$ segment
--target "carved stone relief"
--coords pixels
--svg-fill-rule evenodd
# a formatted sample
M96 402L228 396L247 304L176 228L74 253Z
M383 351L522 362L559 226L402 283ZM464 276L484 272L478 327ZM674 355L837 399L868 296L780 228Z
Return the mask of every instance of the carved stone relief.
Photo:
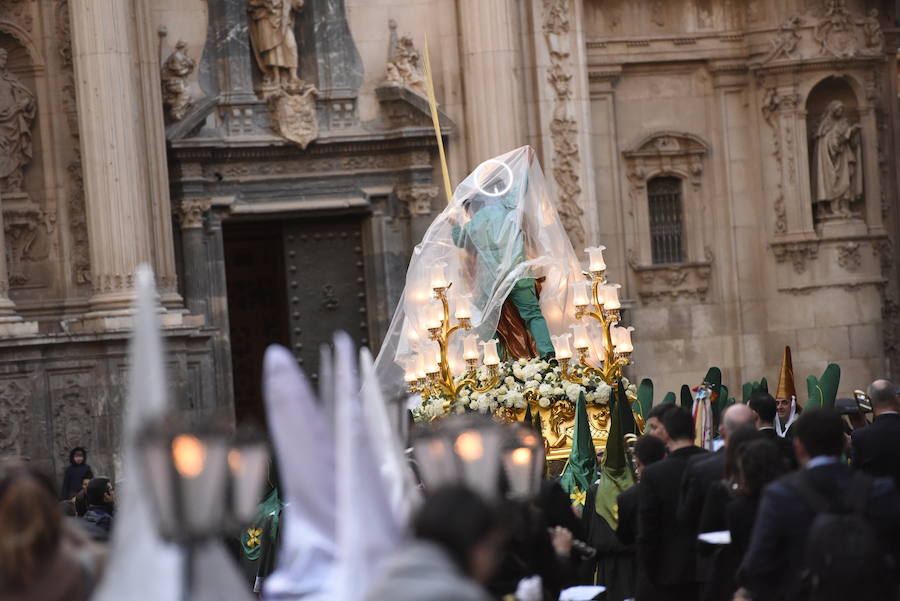
M32 139L31 130L36 113L37 105L35 95L12 73L7 68L7 51L0 47L0 147L4 148L0 156L0 193L4 198L27 199L27 195L22 189L23 171L32 158Z
M93 425L94 410L88 390L91 374L80 373L78 374L58 374L50 377L51 395L51 410L53 421L55 452L60 457L67 457L70 449L75 446L90 446L94 438Z
M27 380L9 379L2 379L0 383L0 413L3 417L0 421L0 457L12 457L24 455L26 450L26 443L29 439L30 411L30 403L32 396Z
M205 213L210 207L212 203L212 198L186 198L181 201L175 212L179 219L181 228L184 229L201 228L203 225L203 217Z
M843 0L829 0L824 17L816 24L814 36L820 47L820 54L830 54L837 57L849 57L854 55L857 50L856 33L853 26L853 22Z
M24 264L37 236L37 228L40 218L40 212L35 209L8 209L3 211L3 224L7 247L6 252L7 256L9 281L11 285L22 285L28 283L28 279Z
M432 202L437 196L440 189L436 186L404 186L397 189L396 193L398 198L405 203L411 216L426 216L431 214L432 210Z
M837 246L838 258L838 265L845 270L852 272L856 271L860 267L861 261L860 243L855 242L848 242Z
M32 4L31 0L7 0L4 2L0 3L0 20L15 23L20 26L27 32L32 32L34 20L31 8Z
M713 255L711 249L706 248L706 261L678 264L680 265L642 265L633 249L629 249L627 253L629 266L633 269L637 278L637 294L645 303L656 300L663 301L674 301L678 299L696 301L704 301L708 292L711 278Z
M180 39L176 44L174 50L161 66L162 95L164 104L168 109L168 116L175 121L181 120L192 106L193 100L188 91L188 79L196 67L196 62L187 53L187 43Z
M799 95L792 93L783 93L774 88L769 88L765 91L761 106L763 116L772 131L773 149L773 154L777 167L776 193L773 205L775 216L775 234L781 234L787 232L787 215L782 174L786 166L790 183L796 183L796 171L793 135L792 114L796 109L799 102ZM787 153L787 165L782 164ZM783 145L786 149L786 153L782 151Z
M770 49L761 62L766 63L778 59L795 59L799 58L797 51L798 45L802 38L799 32L801 21L799 16L793 16L784 21L779 27L778 31L770 43Z
M543 28L551 63L547 73L547 80L554 90L555 102L552 119L549 126L553 148L552 171L559 199L558 209L562 222L576 249L584 246L586 237L583 221L584 210L580 203L582 188L580 179L581 159L578 143L579 128L577 122L570 113L572 96L571 85L574 69L571 54L568 50L571 41L570 0L543 0Z
M292 142L305 149L309 143L316 139L319 133L316 106L316 99L319 93L313 85L307 85L300 91L284 91L271 95L268 100L271 121L275 132L287 140Z
M808 242L781 243L772 245L773 252L777 262L782 263L788 261L792 263L795 273L800 274L805 273L809 261L814 260L818 255L818 242L814 241Z
M393 86L406 87L423 97L427 97L426 81L421 65L419 52L415 47L411 36L405 35L398 38L396 31L397 25L396 21L392 20L389 22L391 46L386 66L386 83Z

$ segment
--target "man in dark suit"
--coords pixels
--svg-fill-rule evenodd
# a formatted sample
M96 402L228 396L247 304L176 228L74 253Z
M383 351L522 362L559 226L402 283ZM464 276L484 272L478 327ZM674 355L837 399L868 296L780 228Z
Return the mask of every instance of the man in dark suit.
M774 424L777 408L775 399L767 392L760 391L753 394L748 403L749 408L753 411L756 417L756 426L765 438L776 444L784 456L790 469L795 469L796 461L791 440L779 437L775 429Z
M643 473L638 495L638 559L644 574L657 590L650 594L638 589L637 601L696 601L698 589L696 574L693 532L677 519L677 504L683 475L689 459L695 455L708 453L703 449L694 446L694 426L690 411L677 407L666 412L660 418L668 439L667 448L669 453L667 458L646 468Z
M802 485L811 489L824 499L845 499L854 490L859 474L839 461L846 445L842 419L829 409L815 409L803 413L795 423L795 453L802 469L770 484L763 492L750 544L739 571L738 581L754 601L786 601L798 598L807 539L816 513L798 487L798 477L803 479ZM865 518L878 537L884 552L897 556L900 539L900 497L889 479L867 480Z
M873 476L893 478L896 486L900 491L900 404L897 397L895 384L887 380L880 379L872 383L867 390L874 415L874 420L870 425L852 432L852 439L851 443L853 466Z

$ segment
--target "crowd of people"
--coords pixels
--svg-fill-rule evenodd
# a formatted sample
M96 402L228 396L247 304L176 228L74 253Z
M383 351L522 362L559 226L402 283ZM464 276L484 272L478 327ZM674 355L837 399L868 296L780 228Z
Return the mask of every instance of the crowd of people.
M756 391L748 401L729 406L719 418L719 448L713 453L695 445L694 420L689 410L674 403L657 404L648 412L645 430L629 448L638 483L618 494L615 530L593 509L599 481L588 491L580 516L556 481L547 477L533 499L492 502L466 486L450 486L427 493L410 526L412 538L390 558L368 591L359 594L368 601L418 599L473 601L558 599L563 588L596 583L607 588L601 600L691 601L898 600L900 544L900 405L894 384L880 379L867 389L874 419L850 422L831 409L811 409L798 414L781 433L776 430L779 403L765 391ZM104 550L115 516L114 490L108 478L94 477L84 448L73 449L61 488L27 464L7 464L0 475L0 600L76 601L87 598L102 573Z

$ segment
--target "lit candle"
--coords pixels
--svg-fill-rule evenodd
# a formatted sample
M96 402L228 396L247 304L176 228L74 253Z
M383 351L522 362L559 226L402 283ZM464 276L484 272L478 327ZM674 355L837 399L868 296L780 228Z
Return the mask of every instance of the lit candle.
M621 284L613 284L605 286L604 295L604 307L608 310L617 310L621 308L621 304L619 300L619 288L621 288Z
M181 476L192 479L197 477L203 472L206 460L206 446L200 439L193 435L189 434L179 434L173 438L171 445L171 449L174 465Z
M576 324L572 326L574 333L574 344L575 348L581 350L589 348L590 344L590 339L587 332L587 326L585 325Z
M479 358L478 343L477 335L472 334L464 337L463 342L464 347L463 354L465 360L476 360Z
M484 348L483 354L484 356L483 361L484 365L489 366L498 365L500 361L497 348L497 339L492 339L481 343Z
M442 327L443 315L443 307L441 303L434 301L427 304L424 313L424 321L426 329L433 329Z
M419 362L419 355L415 354L407 359L405 363L405 381L408 383L415 382L418 378L417 370L417 366Z
M435 342L425 347L425 372L428 374L433 374L439 372L441 359L440 348L437 342Z
M513 464L517 466L524 467L531 464L532 450L526 447L520 447L513 450L510 454L510 459Z
M481 434L474 430L468 430L461 433L457 438L454 447L456 454L464 461L470 462L479 460L484 455L484 445Z
M568 359L572 357L572 353L569 340L571 337L571 333L568 333L557 336L551 336L551 337L557 359Z
M455 317L459 320L471 318L472 314L471 303L471 294L465 294L463 295L459 295L456 299L456 306Z
M440 262L442 263L437 263L432 266L430 272L431 285L432 289L436 289L440 288L445 289L449 286L445 274L446 263Z
M606 265L603 256L603 251L607 248L601 245L596 247L590 247L585 249L589 256L589 272L602 272L606 270Z
M416 357L416 367L415 367L417 379L421 380L425 379L427 374L425 364L425 357L421 354L417 354Z
M585 281L579 281L577 282L573 282L571 286L574 294L574 305L577 307L586 307L589 303L589 282Z

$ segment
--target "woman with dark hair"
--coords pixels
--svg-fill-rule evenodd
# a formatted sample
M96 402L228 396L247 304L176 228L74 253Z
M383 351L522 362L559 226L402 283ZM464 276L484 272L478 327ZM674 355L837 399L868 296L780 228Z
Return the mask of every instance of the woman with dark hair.
M43 475L24 465L0 467L0 601L86 601L91 593L87 569L63 544L64 526L52 482Z
M66 468L62 484L60 498L62 500L74 500L75 495L81 490L86 487L85 482L93 478L93 473L91 468L87 463L87 451L82 447L75 447L70 452L69 457L70 465Z
M783 453L772 441L763 439L748 442L742 449L737 458L737 467L735 495L726 508L726 518L731 535L732 543L742 558L748 546L758 505L763 488L768 484L787 472Z
M382 575L375 582L364 597L368 601L418 601L425 599L432 601L490 601L491 597L483 587L493 574L504 538L497 511L473 491L461 487L447 487L428 496L413 523L415 540L406 545L388 562Z

